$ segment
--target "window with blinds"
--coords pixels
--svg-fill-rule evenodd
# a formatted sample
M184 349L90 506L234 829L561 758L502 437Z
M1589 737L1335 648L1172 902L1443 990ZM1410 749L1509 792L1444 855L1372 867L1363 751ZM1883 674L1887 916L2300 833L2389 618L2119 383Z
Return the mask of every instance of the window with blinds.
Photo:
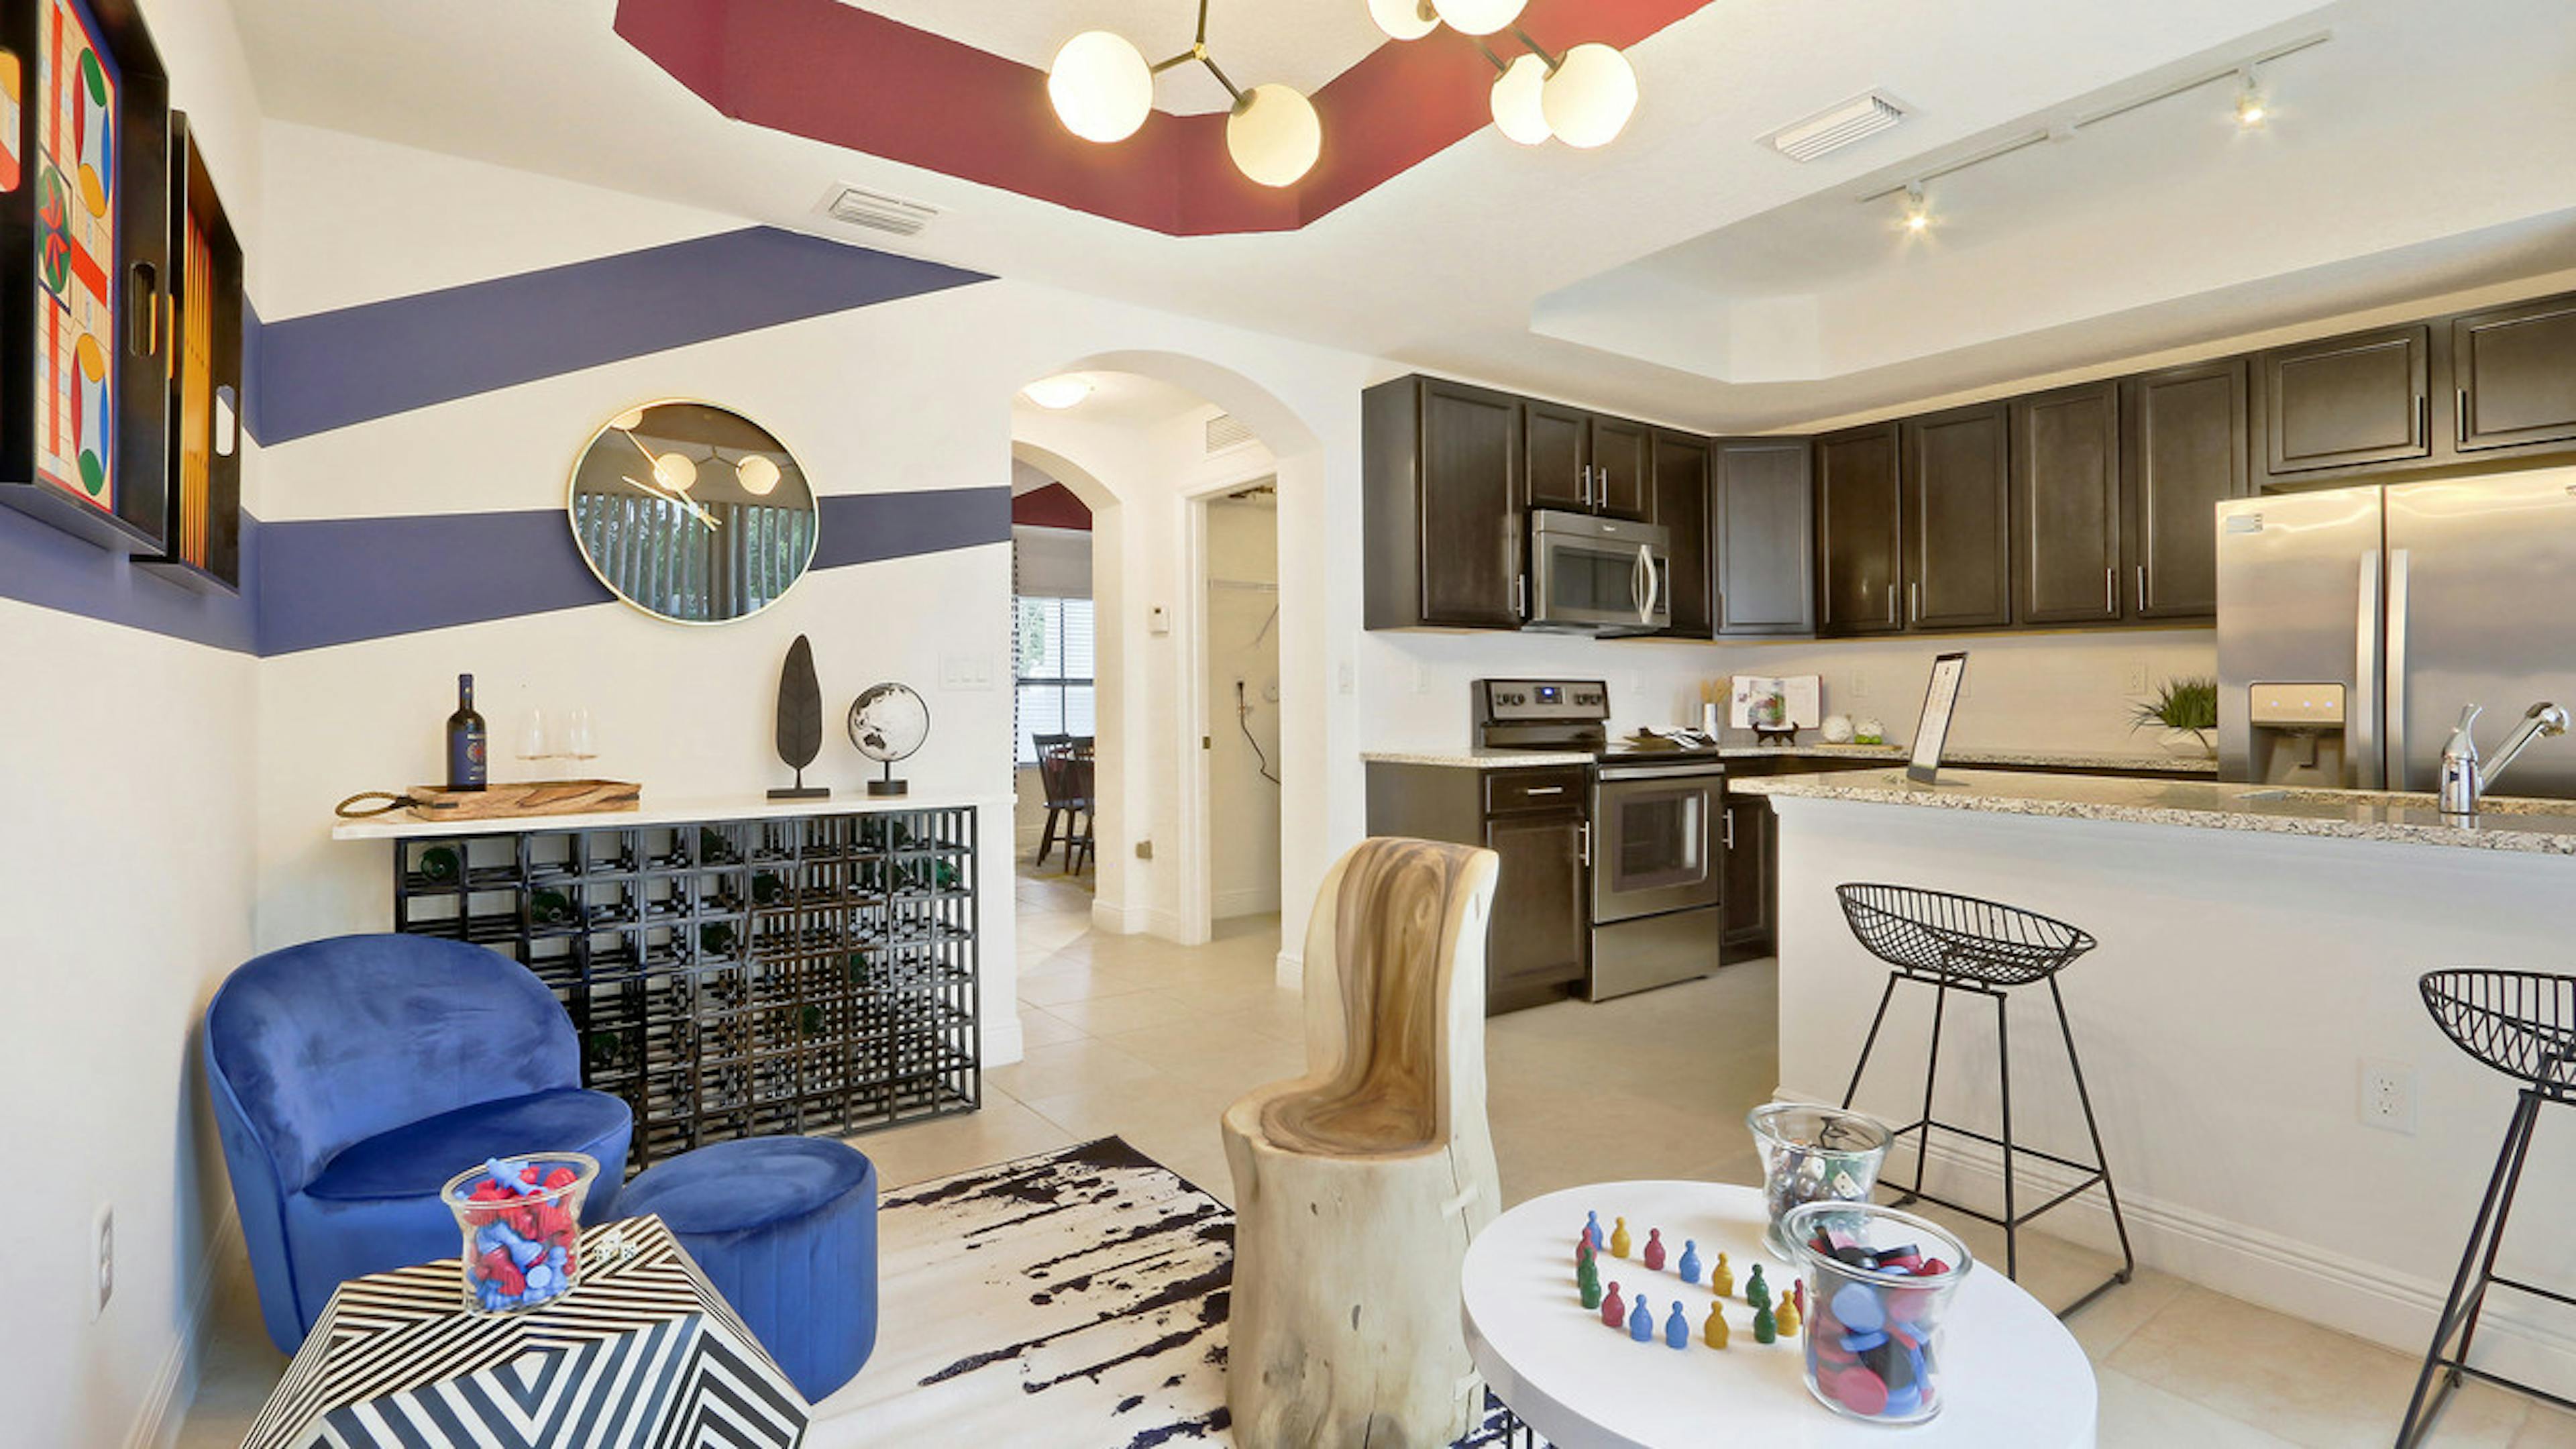
M1016 599L1016 760L1023 766L1037 762L1036 738L1057 733L1085 738L1094 735L1094 611L1092 599L1023 596Z
M616 592L656 613L686 621L737 618L765 607L794 583L814 549L814 514L811 510L722 502L700 504L705 520L676 500L652 496L602 493L586 496L574 515L586 553Z

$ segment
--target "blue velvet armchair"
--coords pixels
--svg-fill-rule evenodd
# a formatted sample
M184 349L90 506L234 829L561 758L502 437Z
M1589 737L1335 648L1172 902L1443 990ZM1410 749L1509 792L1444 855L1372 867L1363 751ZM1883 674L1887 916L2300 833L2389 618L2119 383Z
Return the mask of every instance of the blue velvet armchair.
M633 1120L622 1099L580 1088L577 1036L562 1006L524 966L482 947L416 935L354 935L311 942L260 956L234 971L208 1007L204 1041L211 1095L269 1335L287 1353L297 1349L339 1283L351 1277L455 1255L461 1243L439 1191L448 1178L493 1156L579 1150L602 1165L584 1218L605 1221L624 1170Z

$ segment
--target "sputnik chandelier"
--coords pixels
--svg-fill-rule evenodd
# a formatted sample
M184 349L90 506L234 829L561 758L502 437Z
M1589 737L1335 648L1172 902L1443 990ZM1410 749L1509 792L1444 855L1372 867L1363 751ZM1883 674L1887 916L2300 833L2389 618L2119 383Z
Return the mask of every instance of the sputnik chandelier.
M1161 73L1194 61L1202 65L1233 99L1225 130L1228 153L1240 172L1260 185L1285 188L1307 175L1322 154L1321 121L1309 97L1285 84L1268 83L1240 89L1214 59L1207 44L1209 0L1201 0L1191 47L1163 61L1149 63L1133 43L1109 31L1083 31L1060 47L1048 71L1048 96L1060 120L1077 137L1103 145L1123 141L1139 130L1151 112L1155 80ZM1473 38L1499 73L1489 100L1497 128L1516 143L1535 146L1553 138L1582 149L1604 145L1619 134L1637 106L1638 90L1635 72L1618 48L1585 42L1552 56L1515 24L1527 0L1366 0L1372 18L1383 32L1399 42L1423 38L1443 23ZM1484 38L1507 29L1526 52L1506 62Z

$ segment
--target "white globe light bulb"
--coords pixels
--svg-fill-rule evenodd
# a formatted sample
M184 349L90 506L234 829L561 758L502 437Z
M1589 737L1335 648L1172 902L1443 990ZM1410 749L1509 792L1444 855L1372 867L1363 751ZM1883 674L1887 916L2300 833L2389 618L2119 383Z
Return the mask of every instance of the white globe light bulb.
M743 459L736 467L738 480L745 491L754 496L767 496L781 481L781 473L776 463L765 455L753 454Z
M1546 64L1533 54L1524 54L1513 60L1491 87L1491 110L1496 127L1512 141L1531 147L1546 142L1552 134L1542 103L1542 93L1547 77Z
M1622 52L1606 44L1584 43L1566 50L1555 73L1547 78L1542 93L1542 111L1554 136L1576 148L1595 148L1616 139L1634 112L1639 94L1635 72Z
M1150 65L1132 43L1107 31L1087 31L1073 37L1057 52L1048 75L1049 98L1062 123L1076 136L1098 143L1112 143L1126 139L1142 127L1151 110L1154 80Z
M631 432L642 424L645 409L635 408L620 414L609 423L610 428L620 431Z
M1291 87L1274 83L1259 85L1247 91L1229 116L1226 129L1228 151L1241 173L1255 182L1268 187L1287 187L1306 175L1319 158L1322 139L1320 119L1309 99Z
M676 452L660 454L653 460L652 471L657 481L664 487L674 492L687 492L697 480L697 467L694 461Z
M1410 41L1424 37L1436 29L1439 23L1437 15L1425 16L1421 0L1369 0L1369 13L1382 32L1397 41Z
M1493 33L1513 24L1525 7L1526 0L1433 0L1433 7L1440 21L1465 34L1479 36Z

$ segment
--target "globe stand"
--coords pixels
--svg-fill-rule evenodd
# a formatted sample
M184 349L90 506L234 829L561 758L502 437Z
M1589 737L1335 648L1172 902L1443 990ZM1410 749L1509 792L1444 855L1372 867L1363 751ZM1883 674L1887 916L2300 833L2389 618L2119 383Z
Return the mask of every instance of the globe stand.
M867 793L872 797L892 797L908 795L908 781L895 778L892 773L892 761L886 761L883 766L884 772L883 778L867 782Z

